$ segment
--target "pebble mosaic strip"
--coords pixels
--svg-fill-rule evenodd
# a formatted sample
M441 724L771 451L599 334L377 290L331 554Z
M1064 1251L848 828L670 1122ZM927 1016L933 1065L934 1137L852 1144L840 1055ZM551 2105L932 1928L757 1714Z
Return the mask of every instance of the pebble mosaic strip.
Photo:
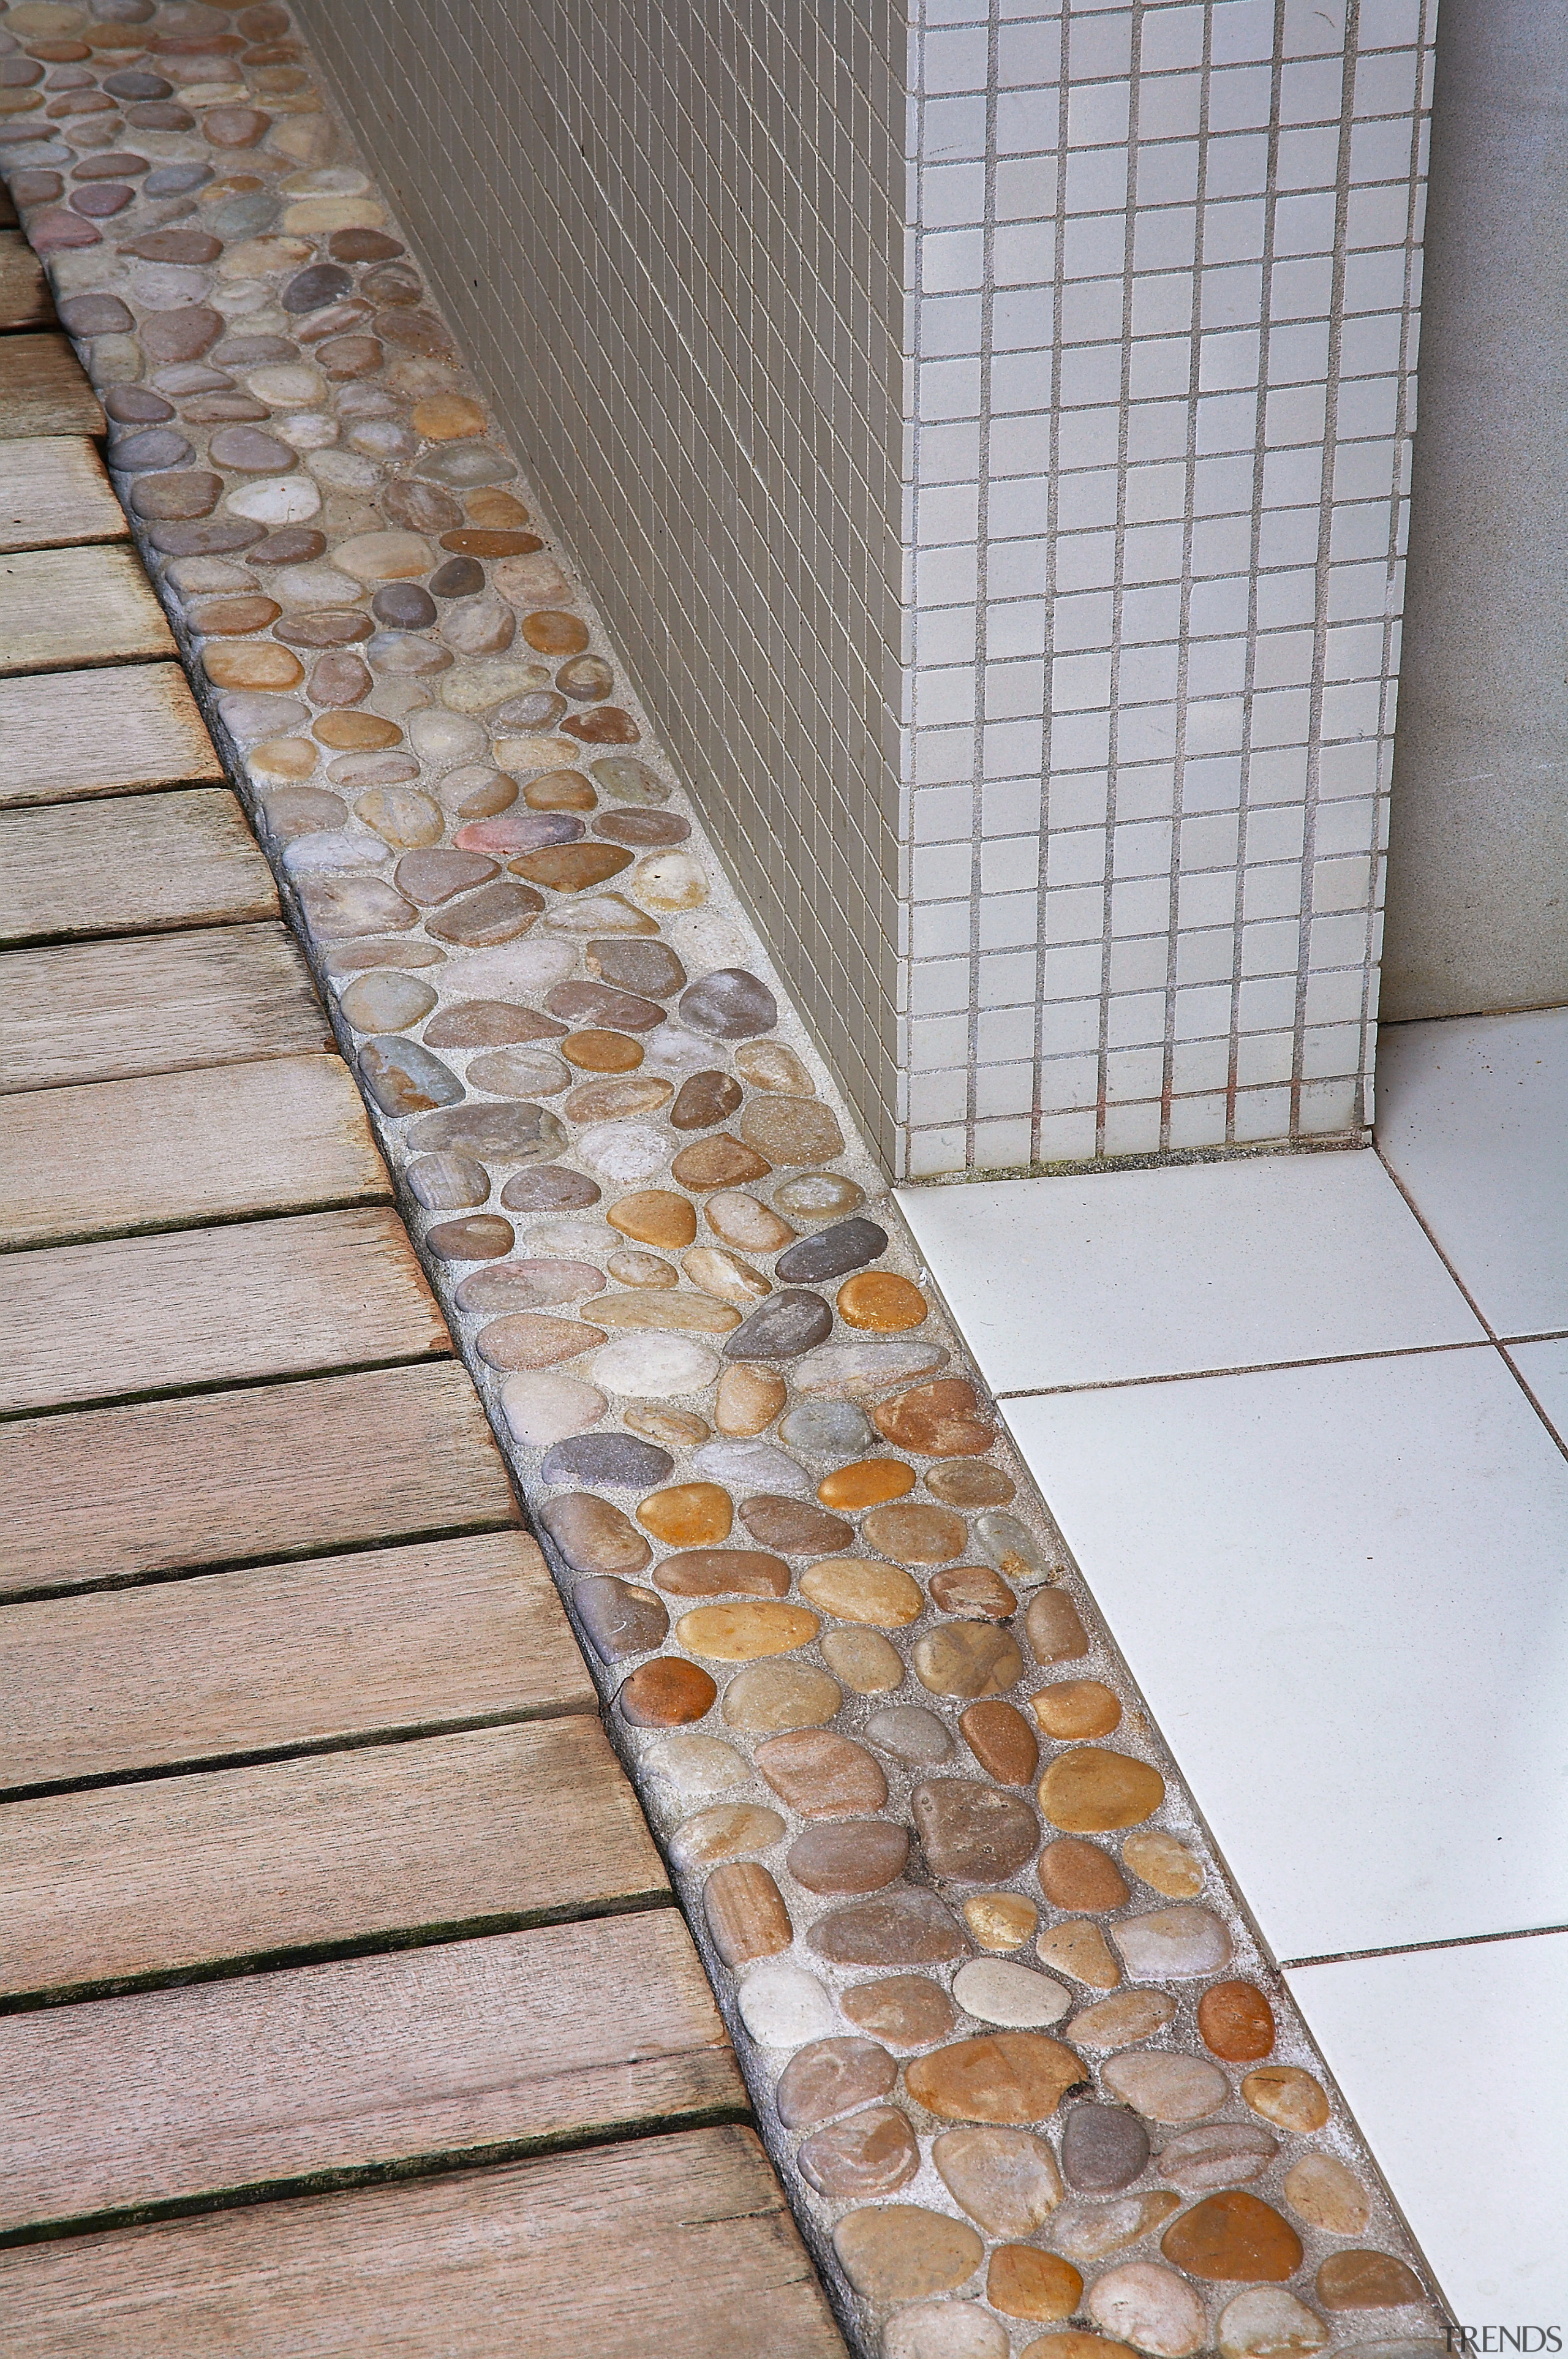
M853 2340L887 2359L1174 2359L1214 2346L1228 2359L1437 2359L1443 2322L1356 2136L1235 1897L1063 1548L932 1297L909 1235L656 745L602 628L485 414L395 223L321 101L286 9L26 0L0 14L0 162L113 424L114 475L321 976L441 1299L510 1454L732 2027L758 2116Z

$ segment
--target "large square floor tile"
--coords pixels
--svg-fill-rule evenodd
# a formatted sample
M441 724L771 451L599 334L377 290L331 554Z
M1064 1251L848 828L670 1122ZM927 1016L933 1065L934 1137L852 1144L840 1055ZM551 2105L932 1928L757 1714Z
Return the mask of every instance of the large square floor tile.
M1568 2346L1568 2249L1562 2124L1568 2115L1568 1935L1552 1936L1301 1968L1287 1978L1456 2317L1465 2326L1556 2325ZM1486 2348L1542 2350L1541 2340L1502 2345L1495 2333Z
M1486 1317L1500 1335L1541 1334L1568 1326L1568 1008L1530 1014L1384 1027L1378 1037L1377 1081L1377 1143Z
M1482 1331L1376 1156L1366 1150L1273 1156L1157 1169L906 1190L899 1198L928 1262L991 1386L998 1392L1046 1389L1345 1355L1478 1338Z
M1568 1675L1568 1464L1494 1348L1484 1348L1007 1401L1005 1413L1277 1957L1287 1960L1549 1925L1568 1916L1568 1756L1562 1701Z
M1552 1340L1510 1346L1509 1355L1561 1441L1568 1446L1568 1336Z

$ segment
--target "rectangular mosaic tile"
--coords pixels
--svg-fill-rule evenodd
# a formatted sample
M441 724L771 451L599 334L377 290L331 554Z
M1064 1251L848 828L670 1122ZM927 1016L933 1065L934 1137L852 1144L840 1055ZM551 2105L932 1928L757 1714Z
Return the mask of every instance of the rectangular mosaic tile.
M1292 2350L1438 2355L1442 2318L1430 2282L1043 1505L1010 1449L863 1139L700 826L593 603L481 405L389 209L325 107L282 7L151 9L138 0L78 42L57 113L3 126L0 158L114 424L110 464L375 1118L413 1235L514 1470L698 1939L769 2146L851 2341L888 2359L1181 2359L1215 2342L1227 2359ZM6 64L60 14L26 0L0 19Z

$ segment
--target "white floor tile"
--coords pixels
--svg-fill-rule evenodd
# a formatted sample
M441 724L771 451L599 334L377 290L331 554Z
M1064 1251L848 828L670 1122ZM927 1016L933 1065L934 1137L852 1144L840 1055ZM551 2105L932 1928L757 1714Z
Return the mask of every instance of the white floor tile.
M1568 2238L1563 2223L1563 2122L1568 2117L1568 1936L1558 1935L1297 1969L1287 1979L1460 2323L1469 2326L1555 2324L1568 2349ZM1486 2348L1519 2349L1492 2336Z
M993 1389L1002 1392L1097 1384L1472 1340L1483 1332L1376 1156L1362 1150L1260 1158L1074 1179L1039 1179L903 1191L900 1200L933 1274Z
M1377 1142L1486 1316L1501 1335L1541 1333L1568 1327L1568 1008L1531 1014L1385 1027L1379 1034L1377 1075Z
M1288 1959L1554 1924L1568 1913L1568 1763L1561 1707L1568 1668L1568 1586L1562 1576L1568 1520L1568 1463L1494 1349L1483 1348L1010 1401L1006 1415L1277 1956Z
M1510 1346L1509 1354L1561 1440L1568 1445L1568 1336L1545 1342Z

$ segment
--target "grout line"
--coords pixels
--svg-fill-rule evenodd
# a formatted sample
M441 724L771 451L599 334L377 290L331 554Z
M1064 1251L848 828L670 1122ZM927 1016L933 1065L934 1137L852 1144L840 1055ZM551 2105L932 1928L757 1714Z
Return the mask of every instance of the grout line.
M1448 1950L1497 1944L1509 1941L1568 1934L1568 1922L1465 1936L1282 1960L1279 1966L1282 1973L1316 1966L1388 1957L1422 1954Z
M1296 1359L1250 1363L1059 1385L992 1390L996 1400L1051 1397L1086 1392L1128 1389L1146 1385L1161 1385L1319 1366L1355 1364L1375 1360L1435 1355L1488 1349L1492 1340L1484 1338L1453 1343L1392 1347L1385 1350L1323 1355Z

